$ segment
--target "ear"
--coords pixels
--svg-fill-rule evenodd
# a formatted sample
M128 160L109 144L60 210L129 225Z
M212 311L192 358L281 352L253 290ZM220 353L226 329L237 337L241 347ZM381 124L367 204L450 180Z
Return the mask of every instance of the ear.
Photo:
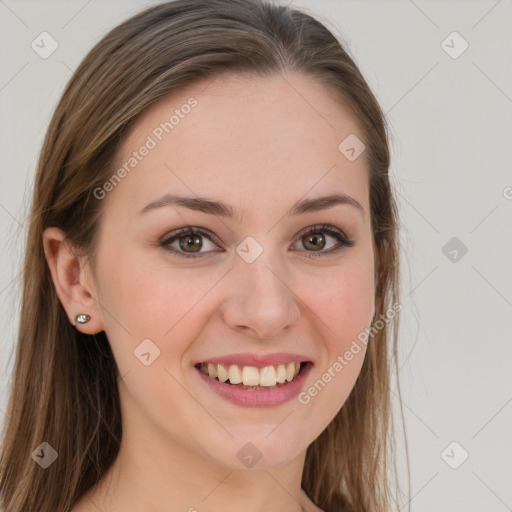
M94 334L103 330L104 328L90 273L86 271L84 259L76 255L66 238L65 234L60 228L50 227L43 232L43 245L46 258L57 294L72 324L74 324L74 317L78 314L84 313L90 316L91 320L84 324L77 324L75 328L86 334Z

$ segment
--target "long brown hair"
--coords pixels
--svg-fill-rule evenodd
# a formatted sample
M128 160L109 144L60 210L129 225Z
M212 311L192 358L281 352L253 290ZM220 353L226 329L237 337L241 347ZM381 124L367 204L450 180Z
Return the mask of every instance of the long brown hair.
M118 454L122 431L116 364L104 331L96 335L81 334L70 323L56 293L43 250L42 233L49 226L61 227L71 244L93 260L102 210L92 190L103 185L112 174L113 158L125 132L144 110L168 93L200 79L222 73L250 73L265 77L293 70L315 78L336 93L357 119L364 135L370 175L370 199L377 283L375 319L388 318L391 306L399 304L397 212L388 175L390 161L386 123L378 103L351 57L326 27L306 13L258 0L179 0L149 8L115 27L89 52L71 78L54 113L43 144L36 173L23 272L23 295L15 364L0 459L0 491L5 512L68 511L106 472ZM326 511L386 512L391 508L390 463L393 434L389 385L394 360L397 377L397 337L399 313L395 310L393 319L371 333L362 369L351 394L335 418L308 448L301 485L311 499ZM43 442L48 442L58 453L58 462L43 470L30 455Z

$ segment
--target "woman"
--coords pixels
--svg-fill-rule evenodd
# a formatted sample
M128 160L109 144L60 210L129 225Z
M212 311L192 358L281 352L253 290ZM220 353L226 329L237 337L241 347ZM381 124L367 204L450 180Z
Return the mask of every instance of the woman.
M38 164L24 270L24 289L16 364L0 462L0 487L5 511L249 511L385 511L391 508L388 462L390 349L396 355L396 329L399 309L397 215L388 176L389 156L385 122L376 100L352 59L324 26L303 12L257 1L225 0L186 0L154 6L117 26L90 51L71 79L51 121Z

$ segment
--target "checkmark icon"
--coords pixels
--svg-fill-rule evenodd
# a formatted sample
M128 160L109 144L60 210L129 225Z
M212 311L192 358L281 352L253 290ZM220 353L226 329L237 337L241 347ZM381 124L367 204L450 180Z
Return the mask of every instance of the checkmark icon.
M237 246L236 251L239 256L247 263L252 263L262 254L263 250L262 246L256 241L252 236L247 237Z
M457 441L453 441L440 453L441 457L448 466L453 469L457 469L468 459L469 455L468 451L459 443Z
M31 43L31 47L35 53L36 53L43 59L47 59L56 51L58 47L58 43L48 32L44 31L39 34Z
M31 455L33 460L40 466L44 469L48 468L58 457L57 451L47 442L43 442L34 450Z
M453 59L457 59L469 48L469 44L465 38L457 31L452 31L441 43L441 48Z
M339 152L343 154L350 162L354 161L364 152L366 147L362 140L358 137L355 134L351 133L339 144L338 148Z
M441 252L453 263L458 263L465 255L468 251L468 248L458 237L454 236L441 248Z

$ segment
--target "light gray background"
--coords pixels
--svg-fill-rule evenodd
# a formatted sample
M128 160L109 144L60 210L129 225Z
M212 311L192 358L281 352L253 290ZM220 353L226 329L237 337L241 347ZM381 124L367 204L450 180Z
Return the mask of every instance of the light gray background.
M387 114L391 130L393 162L391 172L400 206L401 219L403 311L401 337L401 378L411 461L412 511L512 511L512 388L511 384L512 328L512 176L511 172L512 97L512 4L511 0L451 1L301 1L290 4L308 9L344 40ZM22 258L28 202L37 157L50 115L71 73L94 43L114 25L149 4L141 1L28 1L0 0L0 53L1 170L0 208L2 263L0 268L1 342L0 422L5 408L19 314L19 274ZM32 50L31 43L42 31L48 31L60 46L45 60ZM453 262L441 250L453 236L467 247L467 253ZM456 30L470 46L456 60L446 53L441 42L458 52L462 41L447 36ZM455 470L460 460L466 450L469 458Z

